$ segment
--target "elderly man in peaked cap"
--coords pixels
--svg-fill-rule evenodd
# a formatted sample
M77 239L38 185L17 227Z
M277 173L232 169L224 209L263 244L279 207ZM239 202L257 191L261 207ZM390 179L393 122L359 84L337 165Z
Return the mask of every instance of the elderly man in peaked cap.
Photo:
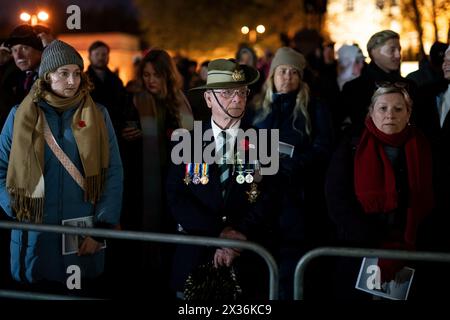
M201 143L201 149L205 151L207 144L214 145L214 152L219 162L209 163L203 159L201 163L190 162L172 166L168 175L167 186L168 207L176 222L178 232L182 234L206 236L240 240L260 241L267 239L264 226L266 217L264 204L267 193L254 165L235 163L237 149L245 141L239 141L238 129L248 129L241 127L241 119L245 112L249 92L248 85L256 82L259 77L258 71L250 66L242 65L230 60L219 59L209 62L207 81L206 85L192 89L201 92L212 115L210 120L202 123L202 134L209 130L212 140L208 143L191 139L194 144ZM254 259L251 253L234 248L218 248L198 246L180 246L176 248L173 265L172 284L179 298L183 298L184 285L189 275L196 267L209 263L217 268L234 266L237 273L237 280L241 283L244 295L253 295L247 288L257 289L255 275L265 267L257 268L247 259Z

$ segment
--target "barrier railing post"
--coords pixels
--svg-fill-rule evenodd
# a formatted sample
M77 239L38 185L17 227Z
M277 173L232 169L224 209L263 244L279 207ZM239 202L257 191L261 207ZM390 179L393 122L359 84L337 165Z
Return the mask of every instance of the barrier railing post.
M374 249L360 248L338 247L323 247L314 249L306 253L299 261L296 266L294 277L294 300L304 300L304 276L306 267L312 259L323 256L348 257L380 257L390 259L413 260L428 261L443 262L450 263L450 254L446 253L432 252L416 252L401 250L390 250Z

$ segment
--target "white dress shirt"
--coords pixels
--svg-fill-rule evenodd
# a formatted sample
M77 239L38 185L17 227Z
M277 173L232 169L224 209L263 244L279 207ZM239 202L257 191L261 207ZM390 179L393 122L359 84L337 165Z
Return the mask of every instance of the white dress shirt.
M225 130L223 130L216 124L215 123L211 117L211 125L213 132L215 143L215 151L220 150L225 143L225 142L221 134L219 134L223 131L226 131L227 136L229 135L232 137L229 142L230 146L230 150L226 150L226 156L227 160L233 160L233 151L241 121L240 120L238 121L229 128Z
M438 109L440 117L440 124L441 128L442 128L445 121L447 115L450 109L450 83L447 89L441 97L441 99L438 99L438 103L440 102L439 108Z

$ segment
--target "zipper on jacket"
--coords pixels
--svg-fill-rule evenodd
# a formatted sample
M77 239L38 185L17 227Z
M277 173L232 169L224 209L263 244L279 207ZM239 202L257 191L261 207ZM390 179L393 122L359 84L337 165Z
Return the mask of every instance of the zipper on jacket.
M27 267L25 261L26 261L26 257L28 245L28 231L24 230L22 230L21 237L21 243L19 247L19 277L22 282L28 282L26 278L26 273Z
M64 173L63 171L64 169L61 163L60 163L58 159L57 161L59 165L59 183L58 190L59 188L58 205L58 223L61 224L63 217L62 211L63 209L63 196L62 198L63 190L63 181ZM64 121L63 114L56 114L58 118L59 129L58 134L58 143L62 150L64 150Z

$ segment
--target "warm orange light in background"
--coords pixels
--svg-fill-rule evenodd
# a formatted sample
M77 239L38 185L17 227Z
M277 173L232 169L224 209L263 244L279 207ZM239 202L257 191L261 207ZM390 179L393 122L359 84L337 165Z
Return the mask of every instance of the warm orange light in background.
M400 4L405 2L405 0L387 1L380 1L387 4L381 8L374 9L374 0L369 0L351 1L352 5L350 9L347 5L346 7L347 0L327 0L327 11L325 21L325 31L335 44L336 51L344 44L350 44L357 43L360 47L366 56L368 56L366 45L371 36L375 33L386 29L390 29L400 34L400 41L402 49L402 58L414 60L416 54L419 50L419 42L418 33L411 22L402 11ZM448 19L444 10L440 10L435 20L434 20L431 9L429 11L423 10L421 21L423 32L422 36L425 52L428 53L431 46L435 40L434 29L434 22L438 29L438 40L445 43L447 41L449 26ZM412 61L409 64L404 61L402 63L402 75L412 71L418 67L417 61ZM428 5L432 7L432 2L425 1Z
M258 25L256 28L256 30L257 32L262 34L263 33L265 32L265 26L263 25Z
M114 72L118 71L119 76L124 83L125 84L134 78L135 74L134 75L133 59L137 56L141 55L139 44L139 39L137 36L118 32L105 32L101 33L82 33L59 34L58 39L70 44L79 52L83 59L86 69L89 64L88 55L89 57L88 48L93 42L100 39L106 43L107 43L110 48L109 62L108 67Z
M259 33L261 34L265 32L265 26L260 24L255 29L249 30L251 29L247 26L243 26L241 29L241 33L245 35L247 35L248 33L249 42L254 44L257 40L257 33Z
M37 25L40 21L44 22L48 20L49 19L49 15L48 13L44 11L40 11L36 16L36 14L30 15L30 14L26 12L22 12L20 15L20 20L25 21L23 22L28 22L33 26Z
M37 16L39 20L43 21L47 21L49 17L48 13L44 11L40 11Z
M30 14L26 13L27 12L22 12L20 15L20 19L23 21L27 22L30 21L31 17Z

